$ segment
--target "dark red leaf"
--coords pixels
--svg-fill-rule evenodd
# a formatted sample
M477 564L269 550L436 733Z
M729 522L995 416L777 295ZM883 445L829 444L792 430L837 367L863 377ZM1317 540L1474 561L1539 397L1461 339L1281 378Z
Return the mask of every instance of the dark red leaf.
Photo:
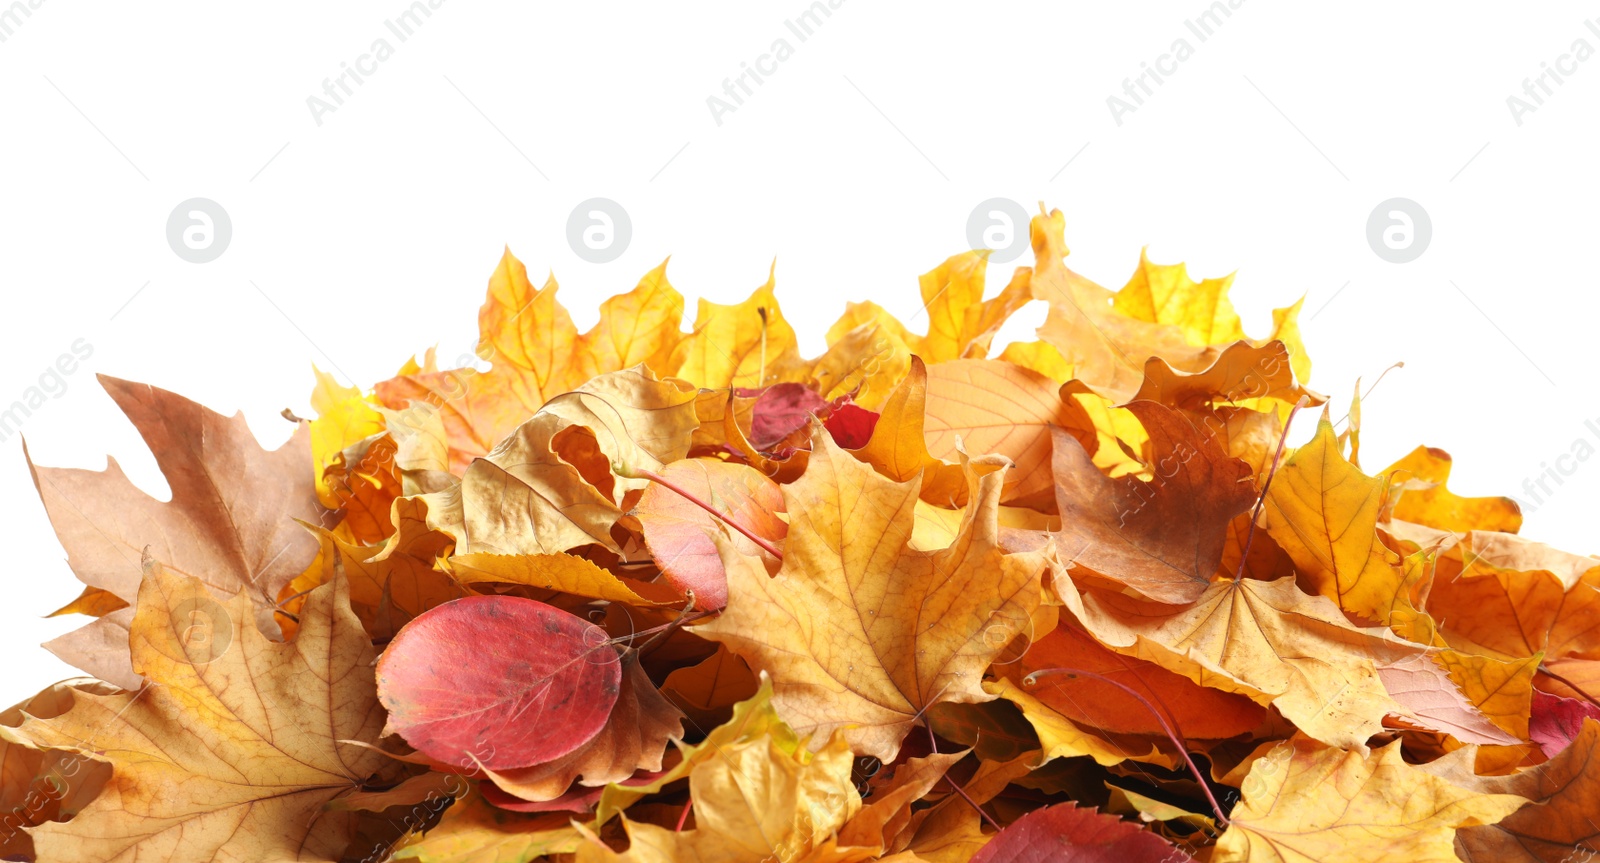
M798 383L777 383L761 391L753 407L751 425L750 444L765 452L781 442L791 434L805 427L813 415L826 413L830 403L808 387Z
M510 769L544 763L572 752L593 738L604 726L620 691L621 663L604 630L569 613L536 601L517 597L479 596L451 601L424 612L401 629L377 663L378 695L389 714L389 730L400 734L410 745L435 760L470 768L475 759L491 769Z
M869 441L879 419L879 413L861 407L850 402L835 407L824 422L824 426L831 434L836 444L846 449L858 449L866 445Z
M1533 693L1529 726L1529 739L1539 745L1546 758L1553 758L1568 747L1579 734L1585 718L1592 718L1600 722L1600 708L1586 701L1558 696L1535 689Z
M971 858L971 863L1194 863L1191 858L1157 835L1133 824L1089 808L1078 808L1070 802L1032 811L1006 827Z

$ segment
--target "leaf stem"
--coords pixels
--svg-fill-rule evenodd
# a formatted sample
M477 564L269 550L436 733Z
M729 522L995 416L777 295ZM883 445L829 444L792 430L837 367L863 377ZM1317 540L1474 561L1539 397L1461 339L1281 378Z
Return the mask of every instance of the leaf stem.
M1094 672L1074 668L1060 667L1034 671L1023 678L1024 686L1035 686L1040 677L1055 674L1061 674L1071 677L1082 676L1098 680L1116 687L1139 701L1158 721L1169 738L1175 745L1211 806L1219 824L1227 828L1229 821L1211 790L1209 784L1188 753L1184 740L1150 701L1137 691L1119 682Z
M1600 701L1570 680L1558 674L1542 664L1537 668L1538 672L1568 687L1594 706L1600 707Z
M1307 402L1307 396L1302 396L1291 410L1285 422L1278 446L1265 483L1252 513L1246 539L1242 551L1239 564L1234 579L1235 584L1241 580L1253 540L1259 514L1263 506L1284 451L1290 427L1296 415Z
M946 774L942 778L952 789L978 813L982 820L998 831L1002 829L998 823L969 796L963 787ZM924 726L928 735L931 749L934 754L938 753L936 737L929 723L924 718Z
M678 820L675 828L675 832L682 832L692 809L693 801L692 796L686 804L683 809Z
M710 616L720 614L721 609L709 609L685 614L665 624L632 633L628 635L611 638L601 644L610 647L628 640L655 634Z

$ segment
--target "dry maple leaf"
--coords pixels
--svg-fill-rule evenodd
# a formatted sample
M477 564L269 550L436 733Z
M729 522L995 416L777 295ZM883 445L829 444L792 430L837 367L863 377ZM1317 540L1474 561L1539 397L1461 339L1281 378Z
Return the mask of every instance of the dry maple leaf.
M890 481L839 449L820 429L813 437L812 459L804 477L783 490L791 520L780 573L770 579L758 560L724 548L731 600L721 618L695 628L696 634L726 644L755 668L772 674L779 713L804 734L827 733L838 727L856 750L891 762L902 738L925 708L940 701L985 701L980 679L991 658L1023 630L1039 601L1044 558L1038 553L1005 554L998 546L997 508L1005 469L995 462L970 462L972 496L960 534L944 551L920 552L908 548L920 484Z
M241 414L226 418L169 391L101 375L100 382L146 441L171 490L170 502L148 496L131 484L113 458L104 472L30 466L42 500L75 574L86 584L109 591L131 605L140 590L144 550L175 571L198 577L221 598L243 591L253 604L253 619L265 634L277 635L272 609L281 588L304 569L316 552L317 543L294 519L316 523L324 511L315 498L307 430L302 425L285 445L271 452L260 448ZM125 645L131 614L111 615L46 645L62 659L124 688L138 688L139 680L115 646Z
M532 818L492 806L479 793L471 792L459 798L447 809L439 822L425 833L410 836L396 848L394 860L415 860L419 863L506 863L539 859L543 855L573 853L583 838L567 813L558 813Z
M1211 437L1204 435L1179 412L1151 401L1135 401L1124 406L1137 417L1149 435L1150 481L1129 475L1115 480L1103 475L1074 435L1054 429L1053 489L1064 529L1056 535L1065 559L1160 602L1180 604L1196 601L1206 590L1222 557L1227 523L1250 508L1257 496L1248 465L1227 455Z
M479 315L478 357L491 363L488 373L468 368L441 371L413 366L375 388L383 406L400 411L415 401L439 409L447 434L451 470L458 474L553 397L576 387L593 376L646 363L662 374L674 370L664 361L678 341L683 298L667 283L663 264L648 275L633 291L602 303L602 320L588 333L580 336L567 312L556 299L557 286L552 276L543 288L534 288L524 265L507 250L489 282L488 295Z
M73 708L57 718L28 720L7 735L35 747L65 750L110 763L114 771L103 792L70 822L42 824L31 832L41 858L55 862L173 861L339 860L355 829L355 814L323 810L328 802L358 789L388 762L380 754L339 741L375 742L383 723L370 668L375 652L350 608L342 580L314 589L301 612L299 635L290 643L269 642L254 626L254 604L242 594L220 605L201 581L169 573L152 561L141 589L131 633L134 669L152 683L137 693L75 693Z
M928 369L925 433L929 455L939 460L956 457L958 445L974 453L994 453L1012 460L1016 469L1008 476L1001 502L1046 509L1054 498L1050 464L1053 429L1065 429L1092 443L1092 425L1079 406L1061 397L1057 383L1032 371L999 360L969 359L939 364ZM950 501L934 501L947 506Z
M1280 468L1268 493L1263 511L1268 534L1288 553L1309 584L1319 593L1335 601L1344 611L1386 623L1399 590L1400 576L1396 556L1383 545L1376 528L1387 486L1383 480L1365 475L1344 457L1325 408L1313 440L1293 453Z
M704 388L762 387L773 381L776 370L800 362L796 335L782 315L774 291L775 263L767 281L742 302L734 305L720 305L701 298L691 334L680 341L673 354L671 371Z
M628 852L617 854L593 836L577 850L577 863L677 863L681 861L758 861L775 859L807 863L845 863L875 858L877 848L839 849L830 837L860 809L860 799L851 783L851 749L837 733L816 752L791 734L767 735L720 745L716 756L697 763L688 774L695 819L695 829L677 831L624 819L630 842Z
M9 859L35 859L32 838L23 828L69 818L98 795L111 773L110 766L69 751L35 749L10 740L0 732L0 811L6 813L0 823L0 854ZM70 681L56 684L0 713L0 726L14 728L30 717L44 720L55 719L68 711L79 693L110 695L117 692L116 688L100 682Z
M1498 531L1517 533L1523 523L1520 507L1513 499L1502 497L1461 497L1445 487L1452 468L1452 460L1448 453L1435 448L1420 446L1380 472L1402 487L1392 504L1393 517L1442 529L1463 532L1474 530Z
M1245 781L1245 792L1211 858L1214 863L1277 863L1288 860L1315 860L1330 863L1364 863L1376 859L1401 859L1423 863L1453 863L1456 859L1452 842L1456 828L1493 823L1517 809L1524 801L1513 794L1476 794L1404 763L1398 742L1373 751L1368 755L1331 748L1302 737L1280 743L1253 764Z
M1377 665L1394 663L1423 649L1394 638L1385 629L1353 627L1329 600L1300 592L1291 577L1268 583L1251 579L1213 583L1194 604L1178 609L1119 596L1071 590L1060 579L1055 582L1069 608L1097 640L1115 650L1150 661L1208 687L1239 693L1264 705L1272 705L1307 734L1330 745L1357 749L1382 728L1383 716L1405 712L1386 691L1377 672Z

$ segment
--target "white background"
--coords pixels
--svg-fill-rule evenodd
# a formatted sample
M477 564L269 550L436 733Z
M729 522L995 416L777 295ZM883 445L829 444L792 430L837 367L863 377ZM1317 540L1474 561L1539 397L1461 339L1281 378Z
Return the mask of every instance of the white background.
M1582 38L1600 50L1596 4L1245 3L1202 43L1184 25L1205 3L844 3L802 44L783 26L805 3L536 5L450 0L402 44L384 27L404 3L125 3L47 0L0 43L0 321L0 407L18 398L76 338L92 343L94 355L22 429L40 464L100 468L108 452L151 494L167 494L150 454L92 377L96 371L167 387L226 413L243 410L262 441L274 447L290 433L281 408L307 415L312 362L364 387L390 375L405 358L437 342L448 359L471 347L486 278L507 243L537 276L553 269L580 328L596 319L596 306L671 253L670 279L689 299L742 300L777 258L778 294L810 353L848 299L873 298L922 330L914 277L966 247L966 219L977 202L997 195L1065 211L1071 267L1113 288L1124 283L1147 243L1154 261L1187 261L1196 278L1239 271L1232 297L1252 334L1267 332L1270 308L1307 296L1302 322L1315 367L1311 382L1344 413L1352 386L1403 360L1364 404L1363 464L1373 471L1423 442L1456 456L1455 491L1514 494L1569 448L1600 415L1594 356L1598 58L1586 62L1519 126L1505 100ZM82 622L39 618L80 591L32 488L17 435L0 445L5 560L0 609L0 702L15 701L72 671L35 645ZM1593 459L1528 514L1525 533L1575 551L1594 552L1600 459ZM234 223L231 247L208 265L181 261L165 242L166 217L180 200L200 196L222 203ZM632 216L632 243L614 263L586 264L566 244L568 212L594 195L618 200ZM1376 203L1402 195L1431 213L1433 242L1415 263L1388 264L1367 247L1365 224ZM395 54L318 126L306 101L383 36ZM783 37L795 53L719 126L706 100ZM1137 110L1115 122L1106 100L1182 37L1195 51ZM991 267L990 291L999 290L1016 262Z

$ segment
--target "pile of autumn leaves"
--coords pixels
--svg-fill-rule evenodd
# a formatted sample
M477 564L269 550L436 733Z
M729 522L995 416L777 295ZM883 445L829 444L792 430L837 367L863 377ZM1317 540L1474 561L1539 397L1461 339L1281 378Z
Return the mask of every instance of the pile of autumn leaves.
M1182 268L1143 261L1125 288L1112 293L1066 269L1059 211L1032 223L1035 263L986 301L982 254L959 254L920 279L928 332L916 335L874 303L850 304L819 359L803 359L769 282L738 306L701 302L690 334L663 266L602 306L599 325L585 335L509 253L493 275L480 319L485 370L438 368L431 353L366 394L319 375L311 419L278 451L262 451L245 426L157 388L106 378L103 384L149 443L173 491L166 503L141 494L119 472L34 468L39 492L85 591L67 609L96 619L47 647L100 680L59 684L0 716L5 853L45 861L343 860L496 861L914 861L1565 860L1600 844L1600 560L1522 540L1515 503L1450 493L1448 455L1426 447L1371 475L1359 467L1359 405L1294 449L1279 446L1297 409L1318 407L1293 306L1276 312L1269 339L1247 339L1226 295L1230 279L1193 282ZM988 357L997 328L1031 299L1050 305L1037 339Z

